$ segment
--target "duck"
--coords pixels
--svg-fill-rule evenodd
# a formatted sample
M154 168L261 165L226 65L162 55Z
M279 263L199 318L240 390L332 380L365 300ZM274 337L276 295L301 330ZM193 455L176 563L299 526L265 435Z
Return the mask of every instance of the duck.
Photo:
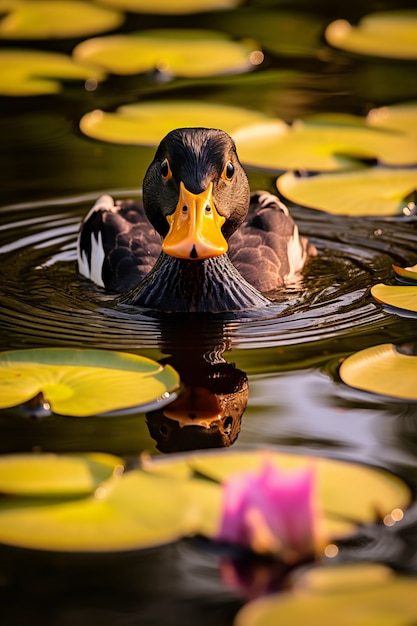
M174 129L162 139L143 179L142 202L132 199L116 201L107 193L100 197L82 221L77 242L78 273L107 291L118 294L118 303L162 312L197 313L220 313L240 311L267 306L271 301L267 294L293 281L299 275L310 258L316 254L315 248L299 231L286 206L274 195L266 191L251 192L247 175L238 157L236 146L230 135L219 129L194 127Z

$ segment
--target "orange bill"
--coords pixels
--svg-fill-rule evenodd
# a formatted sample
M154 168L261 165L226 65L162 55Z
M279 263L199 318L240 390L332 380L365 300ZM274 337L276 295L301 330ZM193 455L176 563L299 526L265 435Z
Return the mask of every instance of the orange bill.
M212 195L213 184L211 182L206 190L197 195L188 191L181 180L179 198L175 212L167 217L170 229L162 244L162 248L165 253L173 257L198 260L221 255L227 253L228 245L220 229L225 221L225 217L219 215L215 207Z

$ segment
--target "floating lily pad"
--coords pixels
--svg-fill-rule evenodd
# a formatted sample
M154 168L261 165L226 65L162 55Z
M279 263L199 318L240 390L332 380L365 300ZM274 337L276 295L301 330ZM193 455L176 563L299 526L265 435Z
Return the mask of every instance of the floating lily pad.
M163 366L153 360L132 354L102 350L44 348L40 349L11 351L0 354L0 408L9 408L31 400L41 393L54 413L79 417L135 408L144 410L151 404L162 405L171 399L169 395L179 387L179 375L169 365Z
M417 357L401 353L397 350L393 344L383 344L362 350L350 356L344 360L340 368L340 377L349 386L374 393L391 396L407 400L417 400L417 388L416 384L417 372Z
M73 455L46 454L18 454L4 455L0 457L0 493L18 496L76 496L92 494L99 485L114 475L123 473L124 463L121 458L108 454L96 453Z
M241 126L267 119L263 113L233 106L209 104L198 101L172 101L170 102L155 102L134 104L122 106L114 113L107 113L100 110L93 111L83 116L80 121L80 129L86 135L93 138L114 143L153 146L157 146L163 137L174 128L183 127L199 127L197 126L220 128L232 135Z
M349 564L347 565L315 568L298 577L292 590L250 602L241 609L234 622L234 626L273 626L277 624L309 624L309 626L325 626L329 625L348 626L355 624L362 626L409 626L417 620L417 609L415 599L417 592L417 578L396 576L386 566L375 564Z
M388 168L379 167L365 168L351 172L323 174L307 177L301 177L292 172L288 172L277 179L277 187L280 193L289 200L307 207L327 211L334 214L353 215L365 215L380 216L400 214L408 211L408 203L405 199L417 187L417 168Z
M235 135L240 159L247 165L275 172L288 170L325 171L333 171L359 168L360 164L358 160L376 159L382 164L392 166L405 166L417 163L417 142L405 135L357 125L327 122L323 118L319 120L305 121L298 120L290 127L285 128L282 123L271 121L242 128Z
M75 500L54 502L50 500L5 497L0 500L0 543L27 548L52 551L109 552L141 549L171 542L194 533L199 524L200 514L198 507L193 505L185 482L162 476L156 476L136 470L126 473L117 479L109 481L97 489L94 496Z
M61 89L61 80L86 80L90 78L101 80L105 77L103 72L97 68L92 68L74 61L69 57L60 53L32 50L4 49L0 52L0 94L10 96L28 96L58 93Z
M43 39L58 38L81 37L110 30L118 27L124 20L124 15L118 11L80 0L0 0L0 37L4 39Z
M403 268L395 265L392 266L394 271L397 276L405 282L416 283L417 286L417 263L416 265L408 267Z
M252 67L249 58L253 47L230 40L227 36L207 30L180 30L166 29L95 38L84 41L74 49L73 54L76 60L96 65L113 74L136 74L156 69L171 76L190 77L203 77L221 74L243 72Z
M398 131L412 136L417 140L417 103L404 103L376 108L370 110L367 117L367 123L371 126Z
M178 456L175 460L149 461L145 466L147 470L160 474L180 477L205 476L220 483L236 472L260 469L266 454L271 461L284 471L295 471L310 467L315 469L318 482L318 504L324 515L325 535L335 538L354 533L356 529L356 524L375 522L394 509L407 507L410 502L410 491L403 481L387 472L377 469L324 458L269 452L244 452L230 451L226 454L219 452ZM210 535L215 535L219 522L220 511L211 511L211 521L206 523L205 532ZM197 502L199 497L197 492L195 496Z
M374 13L363 17L356 27L343 19L339 19L331 23L325 31L325 39L333 46L351 52L363 55L399 59L417 59L417 11L411 10L399 10Z
M403 310L417 313L417 286L405 286L387 285L380 283L375 285L371 289L371 294L380 303Z
M152 0L97 0L102 4L132 12L156 14L183 14L232 9L236 8L241 2L241 0L160 0L156 3Z

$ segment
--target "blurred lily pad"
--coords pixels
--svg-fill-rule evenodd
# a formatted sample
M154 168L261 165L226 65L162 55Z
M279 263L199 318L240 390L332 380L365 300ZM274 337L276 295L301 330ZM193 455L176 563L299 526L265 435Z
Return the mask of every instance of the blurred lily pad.
M109 552L142 549L174 541L183 536L193 534L198 526L200 515L198 507L193 505L186 482L167 477L151 475L139 470L133 470L116 479L102 484L95 492L94 496L73 500L55 502L50 499L5 497L0 500L0 543L39 550L58 551L92 552L96 551Z
M387 285L381 283L374 285L371 289L371 294L380 303L406 311L417 313L417 286Z
M318 504L324 516L325 535L334 538L352 534L356 531L356 524L375 522L397 507L403 508L409 505L411 494L405 483L393 475L382 470L324 458L280 453L269 451L244 452L232 451L182 455L175 459L149 460L145 465L146 470L167 476L188 477L198 476L221 482L238 471L259 470L266 456L283 471L293 471L314 467L318 482ZM211 511L211 521L206 524L205 531L210 535L215 534L219 520L220 511ZM195 498L199 497L197 491Z
M1 49L0 54L0 94L10 96L28 96L50 94L55 94L61 91L61 80L86 80L92 78L101 81L104 77L103 72L97 68L92 68L74 61L70 57L60 53L18 49Z
M339 19L329 24L325 32L325 37L329 44L337 48L363 55L399 59L417 59L417 10L401 10L397 11L383 11L370 14L362 18L356 26L343 19Z
M267 119L263 113L238 107L210 104L199 101L180 101L151 102L126 105L121 107L114 113L109 113L99 110L93 111L83 116L80 121L80 129L86 135L93 138L113 143L153 146L157 146L163 137L174 128L183 127L199 127L197 126L220 128L233 135L239 127Z
M393 269L397 277L398 277L405 282L415 283L417 286L417 263L416 265L407 267L400 267L396 265L393 265Z
M286 128L280 123L272 121L242 128L235 135L240 159L247 165L274 172L288 170L331 171L360 168L360 160L376 159L382 164L392 166L405 166L417 163L417 142L405 135L372 128L358 124L332 123L331 117L328 123L323 116L321 119L308 121L296 120L292 126Z
M112 9L98 6L93 3L80 0L0 0L0 37L4 39L39 39L60 38L81 37L106 31L119 27L124 20L124 14Z
M330 626L336 623L340 626L351 626L356 623L365 626L407 626L414 623L417 617L415 598L417 591L417 580L411 577L397 576L383 565L365 563L313 568L298 576L292 590L250 602L241 609L234 622L234 626L272 626L276 624L308 624L312 626Z
M156 3L151 0L96 0L103 4L132 12L156 14L179 14L198 13L208 11L226 10L236 8L241 2L241 0L160 0Z
M291 201L307 207L327 211L333 214L382 216L400 214L408 211L408 203L406 199L417 187L417 168L389 168L377 166L353 171L339 173L319 174L307 177L298 176L293 172L288 172L277 178L277 187L280 193Z
M370 110L367 117L367 123L371 126L399 131L412 136L417 140L417 103L410 102L376 108Z
M246 71L252 67L249 58L254 47L230 40L226 35L206 30L182 30L166 29L95 38L84 41L74 49L73 56L78 61L94 64L113 74L130 74L141 73L156 69L171 76L190 77L201 77Z
M119 475L123 472L124 462L121 458L106 453L95 453L72 455L59 455L51 453L38 454L18 454L4 455L0 457L0 493L18 496L78 496L92 494L100 484L115 475Z
M26 402L41 394L54 413L78 417L120 411L126 411L132 408L146 410L151 404L162 405L172 399L169 395L178 388L180 383L179 376L170 365L163 366L148 358L131 354L104 350L79 349L42 348L38 349L9 351L0 354L0 408L9 408Z
M406 400L417 400L417 388L416 384L417 370L417 356L400 353L393 344L382 344L356 352L344 360L339 370L341 379L349 386L378 394L387 395Z

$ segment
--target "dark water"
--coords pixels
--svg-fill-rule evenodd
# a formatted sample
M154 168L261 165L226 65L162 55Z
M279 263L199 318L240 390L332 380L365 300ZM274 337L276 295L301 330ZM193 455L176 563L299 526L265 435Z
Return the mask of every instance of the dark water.
M272 295L271 307L244 316L191 320L161 317L115 305L115 299L76 275L75 250L78 223L99 193L110 192L119 197L138 196L142 178L153 151L149 149L106 145L83 138L76 128L80 115L94 108L112 108L125 102L148 98L197 97L204 83L180 80L162 86L150 78L113 78L95 93L87 93L80 84L68 83L60 96L0 100L3 112L0 127L3 143L0 158L3 206L0 210L0 346L1 350L43 346L80 346L125 350L173 362L188 385L208 387L211 392L230 396L238 387L240 408L225 436L213 440L182 438L158 414L136 414L122 417L78 419L50 416L36 421L17 411L0 413L1 453L36 449L60 451L101 450L129 456L143 452L231 444L235 447L271 445L284 449L379 465L402 475L415 489L417 485L417 405L352 391L341 384L337 373L340 359L354 351L383 342L401 343L416 340L416 319L392 315L371 299L368 289L375 283L393 281L391 264L409 265L417 262L417 220L413 218L370 219L333 216L299 207L290 209L301 230L316 246L320 255L309 264L302 282ZM126 625L229 624L243 597L223 584L220 572L221 556L196 543L183 541L177 545L140 554L90 557L29 554L25 551L2 549L4 566L0 583L2 614L11 624L40 618L44 624ZM206 100L262 108L288 120L319 111L341 111L364 114L371 107L416 97L415 64L359 59L326 48L319 36L316 50L307 50L299 41L299 53L269 53L260 74L266 79L260 92L246 89L242 76L205 82ZM366 531L358 544L344 546L339 558L381 560L399 569L413 572L417 570L416 515L412 510L400 530ZM390 7L390 3L339 4L320 2L287 6L269 2L258 6L285 13L295 29L307 13L322 28L334 17L356 17L371 10ZM266 173L248 171L252 188L274 189L274 179ZM140 27L178 25L178 18L146 18ZM208 20L213 29L222 24L223 14L215 14ZM71 50L73 42L49 43L54 49ZM267 79L271 68L283 72L280 81ZM132 30L138 27L139 17L130 16ZM197 26L198 18L185 18L188 26Z

